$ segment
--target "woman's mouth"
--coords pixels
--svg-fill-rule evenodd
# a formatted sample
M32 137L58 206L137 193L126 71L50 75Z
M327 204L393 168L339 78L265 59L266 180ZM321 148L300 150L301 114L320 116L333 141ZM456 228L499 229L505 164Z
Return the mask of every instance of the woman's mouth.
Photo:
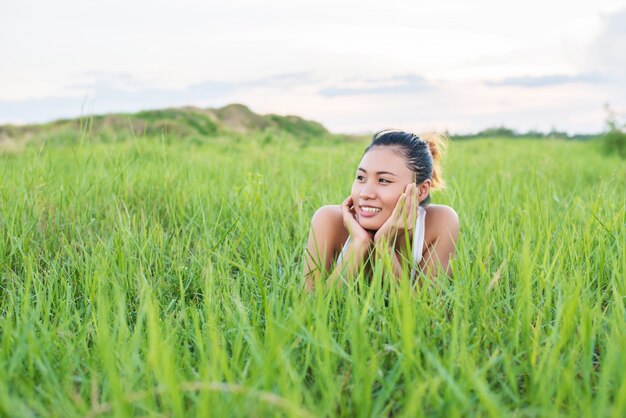
M377 215L380 211L381 212L382 208L375 207L371 206L359 206L359 216L366 218L372 217Z

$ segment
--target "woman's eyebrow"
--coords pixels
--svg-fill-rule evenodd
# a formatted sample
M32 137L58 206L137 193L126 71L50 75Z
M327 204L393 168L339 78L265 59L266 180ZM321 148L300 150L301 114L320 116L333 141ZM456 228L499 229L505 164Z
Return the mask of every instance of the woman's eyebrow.
M376 172L377 175L386 174L392 175L393 176L398 177L397 175L391 172L387 171L380 171ZM367 173L367 171L361 167L358 167L357 171L359 170L365 172L363 173Z

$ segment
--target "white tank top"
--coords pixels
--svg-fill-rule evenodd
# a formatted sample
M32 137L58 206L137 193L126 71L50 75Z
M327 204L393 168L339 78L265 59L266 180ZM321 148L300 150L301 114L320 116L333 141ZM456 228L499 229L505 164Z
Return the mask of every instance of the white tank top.
M423 206L418 206L418 218L413 232L412 255L412 264L411 277L414 278L417 272L417 269L422 259L425 231L425 223L426 211ZM347 251L350 240L349 236L342 248L341 252L337 259L337 263L341 262Z

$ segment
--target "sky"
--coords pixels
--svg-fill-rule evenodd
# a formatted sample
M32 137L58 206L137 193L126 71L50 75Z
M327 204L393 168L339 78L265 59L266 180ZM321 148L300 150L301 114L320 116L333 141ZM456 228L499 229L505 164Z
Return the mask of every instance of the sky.
M181 106L220 107L230 103L243 103L258 113L292 114L319 121L333 132L362 133L393 127L419 132L434 130L465 134L503 125L521 131L555 129L572 133L595 133L605 129L606 104L619 114L626 114L626 0L530 0L513 2L493 0L326 1L269 0L263 1L170 1L154 0L64 1L0 0L0 123L38 123L65 117Z

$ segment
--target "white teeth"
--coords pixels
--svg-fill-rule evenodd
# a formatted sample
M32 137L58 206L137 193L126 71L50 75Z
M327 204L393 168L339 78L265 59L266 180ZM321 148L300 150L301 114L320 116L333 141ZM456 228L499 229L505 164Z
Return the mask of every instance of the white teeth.
M365 207L361 207L362 210L367 212L376 213L381 211L382 210L381 208Z

